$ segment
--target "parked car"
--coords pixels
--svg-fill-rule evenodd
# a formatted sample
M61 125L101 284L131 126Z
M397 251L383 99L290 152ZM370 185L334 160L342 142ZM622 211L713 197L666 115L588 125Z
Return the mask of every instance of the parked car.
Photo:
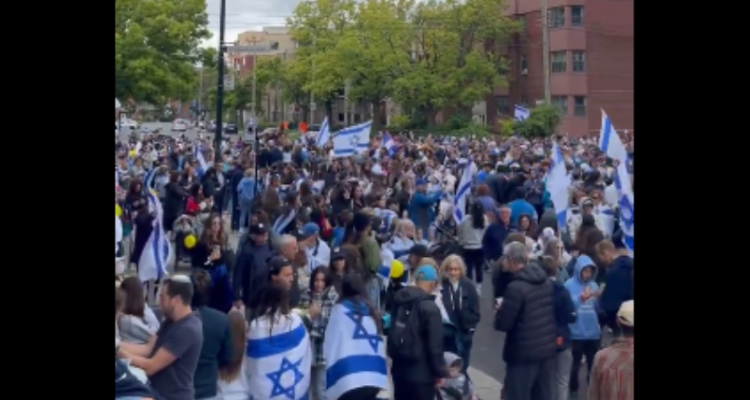
M223 133L228 134L233 134L231 135L238 134L238 129L237 125L233 124L226 124L223 130Z
M175 121L172 126L171 131L176 132L186 132L188 128L187 124L181 121Z

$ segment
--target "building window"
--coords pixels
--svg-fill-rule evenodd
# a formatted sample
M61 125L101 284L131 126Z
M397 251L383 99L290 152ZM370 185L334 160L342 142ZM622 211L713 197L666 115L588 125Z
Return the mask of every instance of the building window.
M585 72L585 52L581 51L573 51L572 56L573 72Z
M510 111L510 101L509 96L496 96L496 104L497 114L500 115L508 115Z
M562 51L558 52L551 52L551 72L556 73L563 73L567 71L566 58L566 51Z
M567 96L552 96L551 100L553 105L559 108L563 116L567 115Z
M586 97L584 96L574 96L574 115L579 117L583 117L586 116Z
M278 50L279 48L279 42L273 41L271 42L270 43L270 49L273 50Z
M553 8L549 9L549 26L552 28L559 28L565 26L565 7L559 7L557 8Z
M528 66L528 61L526 56L525 55L521 55L520 58L520 70L522 71L527 70Z
M526 32L526 23L525 16L520 16L519 20L518 20L520 24L520 32L521 34L525 34Z
M584 16L584 7L582 6L572 6L571 9L571 24L572 26L581 27L583 26Z
M526 95L522 95L520 101L520 105L527 107L528 105L528 97Z

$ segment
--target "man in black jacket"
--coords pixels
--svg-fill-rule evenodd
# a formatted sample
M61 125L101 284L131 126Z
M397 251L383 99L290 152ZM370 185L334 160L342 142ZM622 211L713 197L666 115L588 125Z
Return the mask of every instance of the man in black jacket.
M272 255L271 249L268 243L268 232L267 227L261 224L250 225L248 236L246 240L240 244L234 270L233 283L233 287L235 307L240 308L243 304L247 307L250 302L252 294L268 281L268 270L266 262Z
M399 356L400 351L390 346L391 341L390 337L388 352L393 361L391 372L393 380L394 400L435 400L437 391L436 387L446 377L448 373L443 353L443 332L442 315L435 302L435 298L432 294L439 283L438 274L434 267L426 265L417 269L415 273L415 286L407 286L396 293L394 297L393 316L399 316L399 308L407 307L413 310L412 306L416 307L418 324L418 337L412 347L419 347L418 353L419 357L415 359L405 359Z
M555 316L555 295L553 285L544 270L535 263L529 263L528 250L523 243L511 243L506 246L504 253L508 267L514 274L514 279L508 285L501 300L496 303L495 329L507 333L503 354L503 358L506 363L506 373L505 386L506 398L510 400L530 400L534 391L533 399L544 400L553 399L555 394L556 357L557 351L556 341L557 331Z

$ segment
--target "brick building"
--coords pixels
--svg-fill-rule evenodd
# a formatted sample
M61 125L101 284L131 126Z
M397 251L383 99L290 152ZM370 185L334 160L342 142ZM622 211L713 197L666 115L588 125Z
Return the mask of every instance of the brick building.
M598 134L601 118L600 109L604 109L618 129L634 131L634 118L633 113L634 93L633 66L634 44L633 33L634 25L633 0L547 0L549 12L550 87L552 104L560 106L564 116L558 132L577 136ZM544 98L543 39L540 0L509 0L505 14L518 17L524 25L523 32L517 36L507 50L507 56L512 62L508 88L495 88L492 95L487 98L487 115L496 115L495 124L499 118L512 117L514 103L532 106Z

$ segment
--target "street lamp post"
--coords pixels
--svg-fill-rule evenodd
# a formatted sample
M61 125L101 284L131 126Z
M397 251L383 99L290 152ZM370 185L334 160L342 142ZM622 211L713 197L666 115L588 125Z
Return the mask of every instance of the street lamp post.
M225 44L226 7L226 0L221 0L220 7L220 23L219 36L218 59L218 63L217 67L218 71L217 88L216 118L215 137L215 142L214 161L217 161L221 151L223 123L224 80L225 71L224 58L224 54L226 49Z

